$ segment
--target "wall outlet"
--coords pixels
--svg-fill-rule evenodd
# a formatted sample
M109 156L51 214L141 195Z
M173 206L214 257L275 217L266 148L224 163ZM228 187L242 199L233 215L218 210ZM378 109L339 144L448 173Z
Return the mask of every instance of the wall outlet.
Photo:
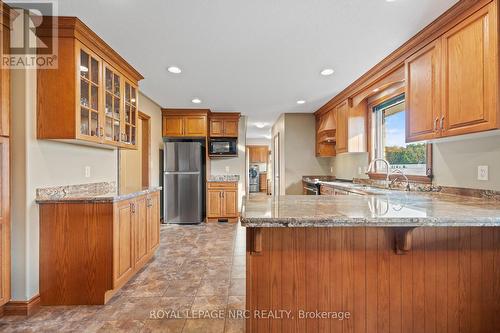
M488 167L489 166L478 166L478 174L477 179L480 180L484 181L488 181L489 176Z
M85 166L84 170L85 172L85 176L86 178L90 178L91 176L91 167L89 166Z
M230 169L229 166L225 166L225 172L228 173L229 173Z
M334 167L332 165L330 168L330 171L333 175L334 171Z
M360 165L360 167L358 167L358 175L362 175L363 173L363 169Z

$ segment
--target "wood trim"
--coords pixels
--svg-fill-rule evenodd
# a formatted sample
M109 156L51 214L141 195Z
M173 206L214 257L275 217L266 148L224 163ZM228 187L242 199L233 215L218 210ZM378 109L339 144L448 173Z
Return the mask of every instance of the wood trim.
M151 180L150 176L151 164L151 117L143 112L139 111L138 116L141 121L142 131L142 140L141 153L142 187L149 187Z
M461 0L397 49L360 77L316 111L316 114L321 114L336 105L349 98L354 96L371 85L389 75L396 69L404 64L405 59L440 36L470 15L492 1L493 0Z
M27 301L11 301L3 306L3 315L24 316L30 316L34 314L40 310L41 303L39 293Z
M79 18L75 17L62 16L54 17L49 16L44 19L41 25L38 27L36 32L38 36L44 37L51 36L53 32L52 29L54 23L57 26L59 38L75 38L90 48L99 51L101 57L103 57L106 62L110 62L116 66L133 81L139 81L145 78L101 38L84 23ZM56 21L52 19L56 17Z
M211 117L222 118L235 118L239 119L241 115L241 113L237 112L211 112L210 115Z
M183 109L178 109L162 108L162 114L163 116L172 115L179 115L183 116L190 115L210 115L211 113L210 109L187 109L189 108Z
M405 86L399 88L388 94L384 94L384 91L379 92L380 98L376 98L372 101L371 101L367 108L367 142L368 160L372 161L373 158L372 153L372 111L374 107L383 103L388 100L405 93ZM431 184L433 177L433 160L432 156L433 152L433 143L427 143L427 165L426 167L428 176L406 175L410 181L418 183L427 184ZM387 175L380 173L374 172L368 174L370 179L379 180L385 180Z

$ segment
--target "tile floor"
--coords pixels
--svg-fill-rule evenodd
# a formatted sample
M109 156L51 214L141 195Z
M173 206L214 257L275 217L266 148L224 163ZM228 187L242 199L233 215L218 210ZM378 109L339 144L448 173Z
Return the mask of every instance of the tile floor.
M161 229L161 244L154 259L113 297L106 306L68 306L44 307L36 314L29 318L10 316L0 318L0 332L177 332L181 333L198 332L215 333L244 332L244 321L240 319L231 319L226 315L219 319L192 318L213 310L236 310L245 308L245 230L241 226L232 224L206 224L202 225L163 225ZM191 318L167 318L157 319L151 317L151 310L159 317L164 317L168 310L176 311L178 317L185 317L184 313L189 313Z

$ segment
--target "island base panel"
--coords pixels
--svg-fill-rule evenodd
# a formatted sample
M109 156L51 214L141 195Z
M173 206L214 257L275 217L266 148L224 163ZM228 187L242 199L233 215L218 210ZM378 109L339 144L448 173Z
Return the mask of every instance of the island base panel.
M441 228L428 227L413 229L411 250L402 255L395 252L397 229L386 228L341 227L337 228L247 228L247 269L246 308L251 311L246 323L246 332L416 332L500 332L500 234L500 228L489 227ZM299 310L307 312L350 312L350 319L299 319ZM282 316L278 319L266 318L265 312L259 312L260 318L255 315L255 310L276 310L271 316ZM280 310L292 311L289 319L285 313L280 315Z

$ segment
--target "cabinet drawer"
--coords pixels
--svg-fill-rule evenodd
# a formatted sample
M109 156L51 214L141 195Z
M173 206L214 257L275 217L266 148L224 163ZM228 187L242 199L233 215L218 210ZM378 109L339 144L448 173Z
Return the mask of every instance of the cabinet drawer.
M232 189L237 188L237 182L208 182L208 186L206 186L210 189Z

